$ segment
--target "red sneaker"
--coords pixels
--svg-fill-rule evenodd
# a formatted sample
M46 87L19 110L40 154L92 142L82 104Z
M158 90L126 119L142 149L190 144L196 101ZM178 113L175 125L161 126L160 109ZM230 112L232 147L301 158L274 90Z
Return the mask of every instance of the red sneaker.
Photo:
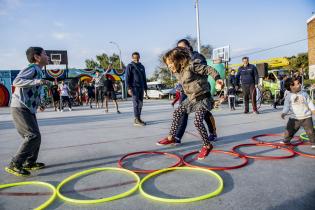
M210 147L204 146L202 148L197 157L198 160L202 160L206 158L209 154L210 152L213 148L213 147L211 144Z
M162 146L171 145L175 144L175 140L171 139L173 140L169 140L168 137L166 137L162 139L156 143L158 146Z

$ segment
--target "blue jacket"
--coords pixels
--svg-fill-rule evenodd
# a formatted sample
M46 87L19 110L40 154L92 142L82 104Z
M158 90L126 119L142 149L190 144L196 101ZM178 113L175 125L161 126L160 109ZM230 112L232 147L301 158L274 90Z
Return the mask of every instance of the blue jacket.
M204 56L196 51L193 51L191 54L191 59L192 61L196 61L199 60L199 63L203 65L207 65L207 62Z
M232 85L233 87L237 86L236 80L236 76L234 75L229 75L229 85Z
M147 85L146 78L145 67L140 63L131 62L131 63L127 65L126 70L126 81L128 89L131 89L135 87L142 88L145 90L147 90Z
M253 84L257 85L258 83L258 78L259 80L257 68L253 65L252 64L248 64L245 68L244 66L239 67L236 77L236 83L238 86L241 80L242 85L243 84Z

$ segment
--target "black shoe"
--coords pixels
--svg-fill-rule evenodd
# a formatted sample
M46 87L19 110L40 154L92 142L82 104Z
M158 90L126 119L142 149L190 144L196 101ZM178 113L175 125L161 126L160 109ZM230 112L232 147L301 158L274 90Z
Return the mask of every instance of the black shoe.
M261 114L257 111L252 112L255 114Z
M244 111L244 114L248 114L250 112L248 111Z
M139 119L141 123L144 123L142 124L146 125L146 121L145 123L142 119Z
M13 175L23 177L27 177L31 175L31 173L27 170L20 166L18 166L15 164L11 162L9 165L10 166L5 167L5 171Z
M145 124L141 119L137 118L134 120L134 125L137 126L145 126Z
M117 114L121 114L122 113L118 110L117 109Z
M36 162L34 163L27 163L23 165L23 168L27 170L38 170L44 168L45 168L45 164L44 163Z

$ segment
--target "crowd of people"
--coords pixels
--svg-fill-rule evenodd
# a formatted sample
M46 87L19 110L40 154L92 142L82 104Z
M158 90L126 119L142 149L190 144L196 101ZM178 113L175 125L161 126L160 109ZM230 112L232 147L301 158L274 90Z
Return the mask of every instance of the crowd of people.
M176 47L168 51L163 57L163 61L171 72L177 77L179 83L176 89L177 96L172 105L179 101L179 105L174 109L169 132L167 136L156 143L161 146L180 145L187 126L189 114L195 113L194 123L202 142L202 146L197 156L199 160L205 159L210 154L213 147L213 143L217 138L216 126L214 118L211 112L214 106L214 101L210 92L211 88L207 79L208 75L212 76L216 82L217 88L221 89L223 82L216 70L207 64L204 57L193 49L188 41L184 39L178 42ZM44 110L40 95L41 88L48 83L43 77L41 69L48 64L48 58L44 49L39 47L31 47L25 52L30 65L19 72L13 83L16 88L12 96L11 111L14 123L19 134L23 138L23 142L15 155L5 169L8 173L18 176L30 176L30 170L37 170L45 167L45 164L37 161L41 142L41 136L36 117L36 109ZM308 95L301 87L301 78L297 75L290 77L284 77L282 81L282 87L284 101L284 106L281 117L290 116L286 126L284 139L281 143L288 144L300 127L304 128L311 144L311 148L315 148L315 135L312 116L315 112L315 106ZM256 104L256 90L258 83L258 76L256 67L249 63L249 57L243 57L243 64L236 73L232 71L229 80L230 109L235 110L235 98L236 92L241 86L244 96L244 113L249 114L249 99L252 99L253 113L259 114ZM126 81L128 92L132 97L134 117L134 126L145 126L146 124L141 118L144 94L147 94L147 88L145 68L140 62L140 55L137 51L132 56L132 62L126 67ZM108 112L108 101L110 97L115 102L117 114L119 112L112 81L96 70L96 75L86 88L88 98L87 102L92 109L93 96L98 109L102 107L105 96L105 112ZM51 89L53 94L55 111L59 108L62 112L65 102L72 110L69 98L69 87L63 80L59 86L56 81ZM283 99L279 99L274 105L276 107Z

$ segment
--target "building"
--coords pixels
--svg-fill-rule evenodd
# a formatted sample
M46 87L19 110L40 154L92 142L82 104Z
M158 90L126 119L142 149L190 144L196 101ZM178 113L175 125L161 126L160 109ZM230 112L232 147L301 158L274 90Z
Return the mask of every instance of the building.
M310 79L315 79L315 15L312 16L312 17L307 20L307 24L308 42L308 50L309 68L309 75Z

